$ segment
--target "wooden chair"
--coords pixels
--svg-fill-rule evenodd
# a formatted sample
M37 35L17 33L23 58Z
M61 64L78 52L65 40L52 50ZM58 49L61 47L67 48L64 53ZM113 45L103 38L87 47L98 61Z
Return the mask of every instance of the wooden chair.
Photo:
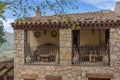
M90 51L89 58L90 62L96 62L95 58L97 57L92 53L94 52Z

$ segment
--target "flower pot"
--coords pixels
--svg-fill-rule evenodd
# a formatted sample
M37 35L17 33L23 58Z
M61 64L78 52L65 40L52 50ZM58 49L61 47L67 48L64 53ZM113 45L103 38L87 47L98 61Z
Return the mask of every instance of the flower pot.
M108 56L103 56L103 59L102 60L105 65L109 64L108 63Z
M58 64L60 63L59 56L60 56L58 52L57 52L55 60L55 63Z
M31 61L31 57L28 55L26 58L26 63L30 63Z

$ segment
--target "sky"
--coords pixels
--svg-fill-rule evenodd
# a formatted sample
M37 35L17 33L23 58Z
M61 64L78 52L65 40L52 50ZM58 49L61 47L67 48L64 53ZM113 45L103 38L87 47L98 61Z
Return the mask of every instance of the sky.
M79 1L75 4L80 7L78 8L80 9L74 10L70 10L66 8L64 9L67 9L68 13L76 13L91 12L103 10L109 10L107 9L114 11L115 5L117 1L120 1L120 0L76 0ZM4 14L5 18L6 16L7 21L3 21L4 25L5 32L6 31L12 33L14 32L12 27L11 27L10 23L14 22L14 21L16 18L12 16L12 11L10 10L6 10ZM53 13L49 12L47 13L46 14L46 15L50 15ZM36 15L32 14L31 17Z

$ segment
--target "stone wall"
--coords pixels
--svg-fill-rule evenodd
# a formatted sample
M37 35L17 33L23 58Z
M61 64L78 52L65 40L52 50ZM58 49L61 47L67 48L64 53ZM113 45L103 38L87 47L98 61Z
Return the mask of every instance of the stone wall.
M120 28L116 28L115 30L114 28L110 30L110 49L111 47L110 52L111 62L111 66L120 66Z
M60 64L63 65L71 65L71 61L72 49L71 50L72 46L72 31L69 29L61 29L60 32L60 44L59 42L60 46Z
M120 80L120 51L120 33L119 28L115 28L117 29L111 29L110 32L110 49L111 65L109 66L93 66L73 66L71 65L72 45L72 32L71 30L63 29L60 30L60 65L55 66L49 65L28 65L24 63L24 31L22 30L15 30L15 49L14 66L14 80L25 80L22 78L28 77L32 77L29 75L37 76L36 79L37 80L45 80L45 76L48 75L60 75L62 76L62 80L88 80L88 78L86 76L87 73L104 74L112 74L113 76L114 77L110 80Z

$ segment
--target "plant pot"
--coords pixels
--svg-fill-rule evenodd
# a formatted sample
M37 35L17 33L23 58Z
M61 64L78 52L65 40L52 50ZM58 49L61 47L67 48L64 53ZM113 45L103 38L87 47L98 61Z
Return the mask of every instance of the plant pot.
M108 63L108 56L103 56L103 59L102 60L105 65L109 64Z
M26 63L30 63L31 61L31 57L28 55L26 58Z
M61 56L57 53L55 60L55 63L58 64L60 63L59 56Z

